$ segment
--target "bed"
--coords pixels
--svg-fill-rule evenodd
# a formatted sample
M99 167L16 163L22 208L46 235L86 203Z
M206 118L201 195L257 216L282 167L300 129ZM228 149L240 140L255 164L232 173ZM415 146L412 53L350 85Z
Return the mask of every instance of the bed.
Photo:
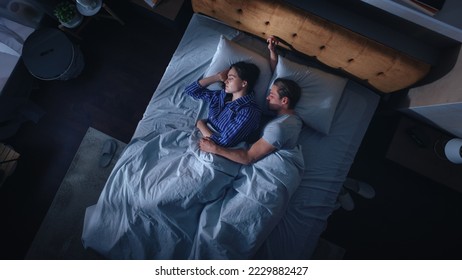
M312 257L329 217L338 206L337 197L380 99L380 95L411 86L427 74L428 66L386 47L277 1L220 1L192 0L194 14L132 138L112 171L97 203L87 209L82 237L84 247L95 250L108 259L306 259ZM296 110L305 122L298 141L299 149L291 151L278 151L252 165L239 165L223 158L202 152L196 147L200 135L195 128L196 121L207 116L207 104L194 100L183 93L186 85L237 60L250 60L259 66L261 73L255 88L257 102L262 108L265 115L272 116L266 109L265 97L273 80L282 76L296 80L302 88L303 95ZM274 73L269 69L268 52L265 40L268 35L276 35L291 47L279 49L279 62Z
M25 40L34 30L34 29L15 22L2 17L0 17L0 61L2 61L2 65L0 68L0 96L9 78L16 66L19 60L22 53L22 47Z

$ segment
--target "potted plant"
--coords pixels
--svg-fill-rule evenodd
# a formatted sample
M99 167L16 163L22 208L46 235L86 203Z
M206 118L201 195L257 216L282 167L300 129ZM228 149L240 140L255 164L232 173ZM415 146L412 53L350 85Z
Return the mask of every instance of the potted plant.
M73 28L79 25L84 17L77 11L75 4L72 3L68 1L65 1L58 3L54 10L54 14L64 27Z

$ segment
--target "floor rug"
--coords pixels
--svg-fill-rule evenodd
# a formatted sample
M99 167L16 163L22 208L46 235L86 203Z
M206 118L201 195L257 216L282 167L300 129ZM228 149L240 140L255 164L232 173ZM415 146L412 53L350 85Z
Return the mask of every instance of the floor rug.
M69 168L43 221L33 241L25 259L47 259L51 260L64 259L101 259L94 251L84 249L81 242L81 236L85 211L87 207L96 203L100 194L109 175L126 144L103 133L95 129L90 127L87 131ZM118 145L114 157L108 167L100 167L99 163L103 145L107 139L114 139Z

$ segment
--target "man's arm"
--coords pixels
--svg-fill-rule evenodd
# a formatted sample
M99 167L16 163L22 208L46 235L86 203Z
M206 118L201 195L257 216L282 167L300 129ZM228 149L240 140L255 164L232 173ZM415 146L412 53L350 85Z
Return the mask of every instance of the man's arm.
M279 44L279 40L275 37L274 36L270 36L267 40L268 46L268 48L270 52L270 65L272 72L274 72L276 68L276 66L278 62L278 56L276 52L275 47Z
M276 148L270 144L265 140L261 138L251 146L249 150L241 149L233 149L225 148L216 144L211 140L207 138L202 138L199 143L199 146L202 151L208 152L222 156L232 161L242 164L248 165L253 163L276 150Z

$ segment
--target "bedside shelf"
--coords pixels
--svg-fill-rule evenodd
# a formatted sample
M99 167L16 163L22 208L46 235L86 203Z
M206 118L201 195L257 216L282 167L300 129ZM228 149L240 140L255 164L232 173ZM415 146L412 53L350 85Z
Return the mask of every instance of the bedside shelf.
M361 1L401 18L418 25L457 41L462 43L462 29L447 23L437 16L430 16L414 9L406 6L400 3L394 1L372 0L361 0Z
M2 143L0 143L0 175L1 173L0 180L0 187L2 186L7 177L11 175L14 171L17 165L17 161L19 160L20 154L18 153L11 147Z
M414 171L425 177L429 178L438 183L448 186L457 191L462 192L462 165L454 164L447 160L444 154L443 146L446 142L454 137L423 123L419 122L407 117L403 117L400 122L387 151L386 158Z
M158 5L152 8L147 4L146 4L144 0L131 0L131 2L140 6L148 10L153 13L161 16L168 20L173 22L177 20L178 15L179 15L184 3L184 0L165 0L161 1Z

